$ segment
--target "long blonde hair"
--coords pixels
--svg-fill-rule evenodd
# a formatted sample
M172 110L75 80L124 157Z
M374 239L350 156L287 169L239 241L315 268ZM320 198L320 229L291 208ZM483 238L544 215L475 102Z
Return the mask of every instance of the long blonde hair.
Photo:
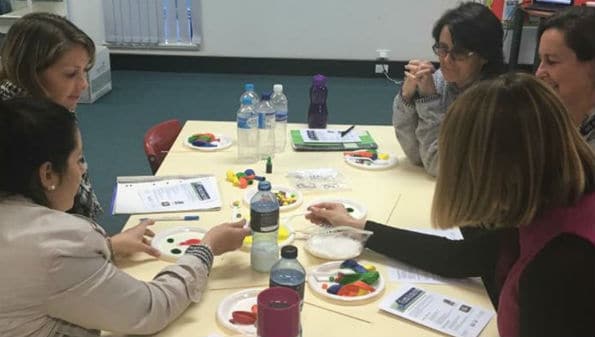
M523 74L504 74L492 80L483 81L465 91L450 107L441 128L439 139L439 170L433 203L432 220L434 226L442 228L479 224L488 224L496 226L515 226L527 224L544 210L572 204L580 199L583 194L593 190L595 173L595 154L575 128L567 111L552 89L531 75Z
M88 69L93 65L95 54L95 46L91 38L76 26L64 18L54 14L40 12L26 15L13 24L7 33L4 42L0 51L1 61L0 79L7 79L19 87L25 90L33 97L46 97L45 91L40 80L40 74L76 45L82 46L87 52L90 59Z

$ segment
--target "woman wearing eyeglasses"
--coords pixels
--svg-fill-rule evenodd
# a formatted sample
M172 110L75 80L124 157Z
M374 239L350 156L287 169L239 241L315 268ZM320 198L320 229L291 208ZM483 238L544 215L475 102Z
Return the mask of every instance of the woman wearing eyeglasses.
M404 82L393 103L393 122L397 138L410 161L416 165L422 165L428 173L435 176L437 172L438 132L446 110L461 92L480 79L489 78L504 72L502 45L503 35L502 25L496 16L485 6L477 3L463 3L457 7L449 10L435 23L432 33L435 43L432 49L439 59L440 67L437 71L430 61L412 59L405 67Z

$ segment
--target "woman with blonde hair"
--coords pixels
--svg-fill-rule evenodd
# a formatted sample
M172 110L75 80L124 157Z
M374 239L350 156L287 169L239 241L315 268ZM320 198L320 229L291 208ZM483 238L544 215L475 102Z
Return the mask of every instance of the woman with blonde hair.
M10 27L0 51L1 62L0 77L0 100L7 100L17 97L47 98L74 112L82 93L88 88L87 71L93 66L95 55L95 45L89 36L65 18L54 14L40 12L25 15ZM153 232L147 228L151 224L146 221L124 232L113 236L112 243L116 256L125 256L135 252L142 251L153 256L158 256L159 252L148 244L144 236L154 236ZM73 206L68 212L85 216L96 221L103 210L95 194L87 171L85 169Z
M487 224L495 229L483 231L471 239L454 241L395 228L369 221L352 219L340 204L324 203L312 206L308 219L317 224L347 225L375 232L366 244L368 248L419 268L447 277L481 277L494 280L499 293L498 310L498 327L501 336L595 336L595 168L595 154L576 129L566 109L553 90L533 76L521 74L505 74L495 79L479 83L462 94L446 113L438 141L441 149L439 171L433 203L432 218L434 226L441 228Z

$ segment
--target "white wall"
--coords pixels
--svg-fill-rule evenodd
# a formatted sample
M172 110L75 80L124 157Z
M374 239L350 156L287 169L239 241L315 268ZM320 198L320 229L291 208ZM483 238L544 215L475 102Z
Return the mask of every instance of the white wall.
M431 50L432 44L431 31L433 23L446 9L456 6L458 0L262 0L255 1L237 0L202 0L202 22L201 29L203 40L200 51L156 52L162 54L166 53L207 56L295 58L316 59L375 60L379 48L390 49L388 56L390 60L399 61L415 58L436 59ZM101 0L67 0L70 18L101 44L104 40L103 28L97 26L97 19L101 17Z

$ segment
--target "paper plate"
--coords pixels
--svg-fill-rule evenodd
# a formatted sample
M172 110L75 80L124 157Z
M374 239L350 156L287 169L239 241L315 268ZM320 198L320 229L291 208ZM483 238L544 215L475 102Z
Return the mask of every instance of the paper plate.
M330 260L341 260L356 258L364 251L364 245L362 242L347 236L339 234L320 234L318 235L314 234L309 237L304 245L304 249L310 254L321 259Z
M249 325L234 324L229 321L232 317L232 312L237 311L251 311L251 307L257 303L257 296L264 288L252 288L237 292L226 297L221 301L217 309L217 319L221 325L230 330L243 334L256 336L256 328L255 324Z
M295 238L295 233L292 227L288 225L280 224L279 229L278 244L280 248L293 242ZM252 244L252 235L246 236L243 242L242 248L250 249Z
M295 189L283 186L272 186L271 191L274 193L280 193L278 192L284 193L287 195L294 195L296 200L292 203L284 206L280 206L280 210L281 212L290 210L300 206L303 201L303 197L301 193ZM258 188L253 188L246 191L244 195L244 203L249 206L251 198L256 194Z
M333 274L333 271L339 270L341 263L344 261L335 261L322 264L311 268L308 271L307 281L310 288L312 290L319 295L327 298L343 302L353 302L364 301L376 297L382 293L385 287L385 283L381 273L378 279L375 283L371 285L375 290L365 295L351 297L345 296L341 296L327 293L325 288L323 290L323 284L327 284L329 286L333 284L333 282L327 281L318 281L316 276L319 275Z
M194 227L176 227L156 233L155 237L152 239L151 246L157 249L161 252L160 258L167 261L174 262L182 256L189 245L184 243L190 239L197 239L202 240L206 231L205 229Z
M356 157L345 155L344 158L345 162L350 165L356 167L363 169L372 170L382 170L390 168L395 166L398 161L397 157L393 154L389 154L389 158L385 160L378 159L374 160L367 158Z
M366 217L367 213L367 208L363 205L355 201L349 199L341 198L321 198L310 202L306 205L306 209L315 204L326 202L339 203L343 204L353 218L358 219L362 219Z
M189 142L187 137L184 141L184 145L193 149L199 150L202 151L217 151L225 149L231 146L233 142L231 138L225 135L219 134L213 134L220 140L212 142L212 144L217 146L210 147L206 147L196 146Z

